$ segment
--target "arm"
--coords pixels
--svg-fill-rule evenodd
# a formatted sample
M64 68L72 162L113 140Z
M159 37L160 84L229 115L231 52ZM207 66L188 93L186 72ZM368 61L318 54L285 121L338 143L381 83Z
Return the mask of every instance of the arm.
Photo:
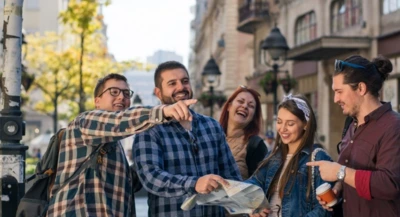
M81 136L83 140L99 140L98 144L120 140L124 137L143 131L155 125L155 124L165 122L166 120L163 116L163 110L164 106L157 106L152 109L148 107L132 107L123 111L114 112L99 110L95 110L83 113L75 119L76 120L69 125L76 125L80 128Z
M400 165L394 161L400 154L400 136L398 133L400 128L389 130L382 138L381 145L377 154L376 170L373 171L369 170L357 170L347 167L346 168L346 174L344 182L350 186L356 189L359 196L370 201L373 198L377 198L387 200L393 200L399 197L400 193L398 190L400 187ZM341 165L337 165L337 172Z
M166 118L178 120L192 120L192 116L188 107L198 101L194 99L187 100L183 100L171 105L165 105L157 106L152 109L148 107L132 107L123 111L112 112L108 111L96 110L83 113L70 124L75 128L80 128L79 136L87 143L96 143L94 144L116 141L124 137L141 132L148 129L156 124L160 124L166 121Z
M321 175L317 167L315 167L314 170L314 180L310 180L315 182L314 183L314 187L310 193L310 196L313 209L304 216L309 217L330 216L331 216L332 213L324 209L319 202L316 197L316 195L315 191L317 187L326 182L322 180ZM315 159L315 161L328 161L332 162L332 160L329 155L322 151L320 151L316 154ZM334 184L335 183L329 183L333 188Z
M195 193L195 187L198 177L182 175L173 175L164 170L164 151L161 145L164 143L156 131L150 130L136 135L133 145L133 152L135 164L137 165L137 172L144 188L152 194L164 197L176 197L185 195L189 193Z
M369 186L371 198L375 198L385 200L394 200L400 197L400 164L397 159L400 154L400 126L398 125L392 128L383 136L381 141L379 150L377 154L376 170L371 171L370 179L370 183L365 183L365 185ZM362 188L361 183L358 176L362 174L357 171L355 178L356 182L355 183L356 189ZM347 176L345 180L346 182Z
M263 140L260 140L258 144L257 145L256 149L250 157L250 160L248 166L248 170L249 176L251 176L257 168L260 162L264 159L267 154L268 150Z

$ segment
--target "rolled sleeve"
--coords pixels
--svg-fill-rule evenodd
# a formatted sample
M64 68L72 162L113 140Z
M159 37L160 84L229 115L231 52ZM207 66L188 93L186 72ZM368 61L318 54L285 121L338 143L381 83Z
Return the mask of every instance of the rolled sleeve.
M370 200L372 199L371 195L370 186L370 181L372 172L371 171L361 170L356 170L355 179L355 184L357 192L359 196L368 200Z

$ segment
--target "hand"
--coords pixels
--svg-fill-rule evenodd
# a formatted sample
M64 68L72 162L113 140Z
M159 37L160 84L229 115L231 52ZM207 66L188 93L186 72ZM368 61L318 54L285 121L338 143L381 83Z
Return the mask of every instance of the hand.
M327 181L332 182L337 180L337 173L340 169L341 165L335 162L325 161L315 161L313 162L309 162L305 165L310 166L318 166L321 177L324 181Z
M196 192L197 192L200 194L208 194L212 191L218 188L220 183L221 184L224 185L229 186L229 184L226 180L219 176L218 175L210 174L211 175L206 175L199 178L196 183L195 188Z
M268 217L268 215L270 211L270 210L266 208L257 213L250 214L249 216L252 217Z
M336 198L339 198L340 193L342 189L342 184L341 182L337 182L333 188L332 189L336 196ZM320 204L323 208L329 211L333 211L333 208L331 207L326 206L327 203L324 201L322 201L320 197L316 196L316 198Z
M177 119L177 121L186 120L192 121L192 116L189 110L189 106L196 103L197 101L197 99L191 99L187 100L183 100L179 101L174 104L170 105L164 107L163 110L164 117Z

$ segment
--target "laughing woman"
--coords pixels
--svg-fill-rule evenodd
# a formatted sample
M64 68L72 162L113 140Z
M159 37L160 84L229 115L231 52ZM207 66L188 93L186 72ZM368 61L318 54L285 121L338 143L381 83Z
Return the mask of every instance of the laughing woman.
M222 112L219 121L226 135L226 138L233 155L238 166L243 179L244 180L250 177L257 167L259 163L263 160L267 153L267 148L262 138L258 136L261 124L261 107L259 97L259 92L241 85L228 99L222 108Z
M271 154L264 160L251 178L245 182L260 186L266 194L270 205L269 209L264 209L260 214L251 215L255 217L261 216L276 217L294 217L305 216L309 217L326 216L330 216L329 212L323 209L316 199L315 192L315 188L323 183L317 168L314 171L314 175L311 174L310 168L305 164L311 160L311 153L317 147L313 145L316 131L316 122L314 113L306 99L301 96L292 96L290 95L285 97L278 107L278 112L276 126L277 132L276 145ZM331 159L324 151L318 151L315 157L316 160L327 160L331 161ZM313 181L313 188L311 183Z

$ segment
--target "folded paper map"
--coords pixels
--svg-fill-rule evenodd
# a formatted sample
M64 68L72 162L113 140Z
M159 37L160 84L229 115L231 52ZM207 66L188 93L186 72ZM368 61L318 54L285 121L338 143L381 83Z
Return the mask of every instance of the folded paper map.
M209 194L197 194L193 195L185 200L181 207L184 210L188 210L192 209L196 205L216 205L224 207L230 214L249 214L256 213L260 209L269 207L268 200L266 199L264 191L259 187L255 185L237 181L231 180L226 180L231 184L227 187L222 185L217 189Z

